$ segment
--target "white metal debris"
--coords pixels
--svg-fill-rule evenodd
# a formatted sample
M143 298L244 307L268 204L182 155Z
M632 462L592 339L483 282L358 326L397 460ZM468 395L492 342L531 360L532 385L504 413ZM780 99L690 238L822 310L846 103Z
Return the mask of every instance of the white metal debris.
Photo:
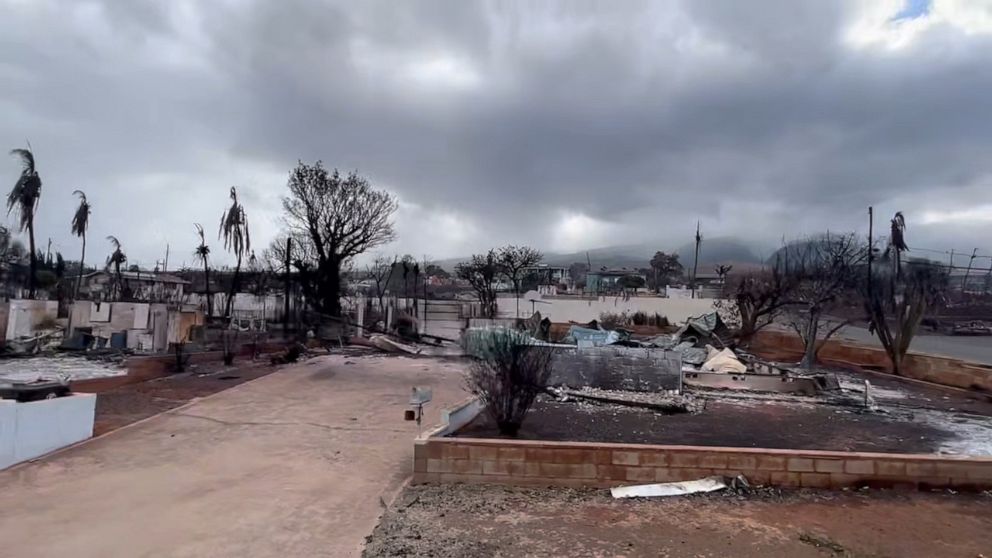
M41 379L57 379L62 376L66 376L73 380L79 380L114 376L126 374L127 370L122 367L98 361L77 357L32 357L5 359L0 362L0 379L10 381L29 382Z
M713 476L697 480L677 482L640 485L611 488L611 495L615 498L648 497L674 496L717 491L728 487L723 476Z

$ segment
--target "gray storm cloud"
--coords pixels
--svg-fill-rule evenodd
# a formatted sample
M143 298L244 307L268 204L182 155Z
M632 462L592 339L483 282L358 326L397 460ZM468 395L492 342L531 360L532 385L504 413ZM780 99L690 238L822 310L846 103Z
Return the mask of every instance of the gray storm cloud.
M992 112L987 109L992 86L992 8L988 2L934 1L922 12L905 15L903 2L611 2L567 3L234 1L211 2L0 0L0 139L7 150L32 140L44 182L38 229L71 257L77 248L69 233L74 189L86 190L94 206L93 236L117 235L135 260L151 268L169 243L178 264L195 246L193 221L215 228L231 184L241 187L259 250L278 230L279 197L295 160L321 158L328 165L358 170L400 197L399 242L386 250L447 257L510 241L563 250L613 243L655 241L663 248L685 243L697 218L710 235L733 235L762 243L828 229L864 228L865 207L873 203L881 215L904 210L920 245L964 249L986 244L992 220ZM17 162L4 160L0 172L12 186Z

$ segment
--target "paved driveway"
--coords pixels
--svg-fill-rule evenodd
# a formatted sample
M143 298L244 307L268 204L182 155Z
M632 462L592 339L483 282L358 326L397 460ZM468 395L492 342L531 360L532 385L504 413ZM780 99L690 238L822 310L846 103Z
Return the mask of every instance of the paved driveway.
M416 423L402 421L411 385L432 386L435 394L424 427L437 422L440 408L464 398L458 362L396 357L325 357L315 359L128 427L43 460L0 473L0 555L21 557L46 556L100 557L343 556L358 555L365 536L371 532L383 508L412 471L412 438L418 433Z
M925 332L915 336L911 342L910 353L921 353L949 357L982 364L992 364L992 337L976 336L953 336L929 334ZM882 347L877 337L870 333L863 327L849 326L842 329L839 336L877 347Z

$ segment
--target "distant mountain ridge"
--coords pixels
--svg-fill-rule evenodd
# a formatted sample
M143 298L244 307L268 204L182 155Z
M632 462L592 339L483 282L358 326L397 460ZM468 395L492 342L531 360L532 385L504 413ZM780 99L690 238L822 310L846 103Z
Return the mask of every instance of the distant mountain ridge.
M602 267L615 268L647 268L654 253L660 251L678 253L682 264L687 268L693 264L694 243L690 242L674 249L662 242L610 246L568 253L545 253L543 263L548 265L567 267L576 262L585 263L589 260L594 270ZM735 238L727 237L718 237L710 239L704 239L700 247L699 265L701 269L715 264L733 262L755 264L760 264L761 260L750 247ZM442 259L437 264L450 272L459 262L466 261L468 257Z

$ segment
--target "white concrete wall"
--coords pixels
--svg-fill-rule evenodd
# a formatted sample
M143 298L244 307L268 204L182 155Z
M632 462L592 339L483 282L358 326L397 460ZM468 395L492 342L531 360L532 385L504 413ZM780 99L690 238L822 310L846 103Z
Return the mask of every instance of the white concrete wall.
M6 340L12 340L22 337L32 337L36 335L36 327L47 318L54 320L58 317L58 301L36 300L26 300L16 299L10 301L6 334Z
M232 307L232 312L245 312L258 313L260 317L264 313L265 319L269 321L281 321L285 307L285 296L272 294L261 296L249 293L235 293L234 301ZM219 317L224 315L227 297L226 293L212 293L213 316ZM191 293L186 296L185 300L188 304L195 305L206 313L207 306L205 295ZM291 298L291 308L294 303Z
M698 316L712 311L715 299L675 299L647 296L632 297L625 301L622 297L609 296L593 300L581 299L543 298L533 306L544 317L548 317L554 322L587 322L598 318L602 312L618 313L622 312L633 313L640 311L650 314L657 313L667 317L672 324L683 322L689 317ZM498 298L498 318L514 318L516 313L516 305L513 297ZM532 303L528 300L520 299L520 315L527 318L532 312Z
M92 437L95 413L96 394L72 394L71 396L26 403L20 403L8 400L0 400L0 469L34 458Z

